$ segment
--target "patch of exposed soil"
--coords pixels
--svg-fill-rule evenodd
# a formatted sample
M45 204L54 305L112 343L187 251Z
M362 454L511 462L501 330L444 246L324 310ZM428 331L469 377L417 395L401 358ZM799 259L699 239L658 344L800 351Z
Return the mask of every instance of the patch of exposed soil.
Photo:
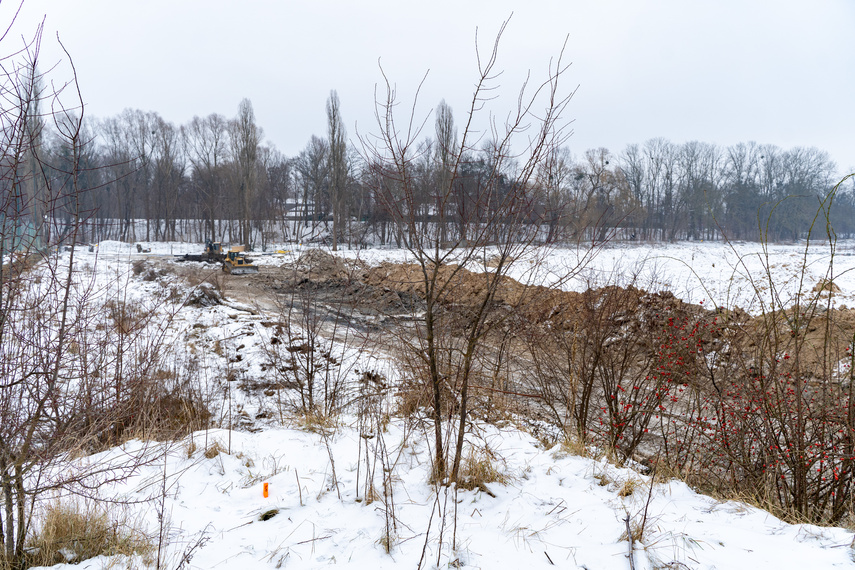
M855 340L855 309L822 307L821 303L807 305L800 310L792 309L765 314L748 320L744 325L745 349L777 354L779 361L789 367L796 366L809 371L815 378L830 371L821 369L824 362L826 367L842 359L852 358L849 350Z

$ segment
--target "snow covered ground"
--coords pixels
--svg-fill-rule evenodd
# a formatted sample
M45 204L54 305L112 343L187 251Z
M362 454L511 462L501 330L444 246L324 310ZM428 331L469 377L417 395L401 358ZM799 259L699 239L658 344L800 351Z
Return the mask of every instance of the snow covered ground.
M649 478L600 460L568 455L557 448L545 449L530 436L515 429L481 426L479 441L488 446L509 482L487 485L495 498L481 491L438 491L428 481L429 456L421 433L405 434L400 421L392 421L384 437L392 464L395 527L391 553L384 552L386 509L382 497L370 503L357 486L359 435L356 429L337 427L328 451L320 435L298 428L271 428L256 434L215 430L197 433L179 445L150 448L154 462L116 488L101 488L103 496L141 501L151 528L155 527L159 508L166 512L171 540L169 559L177 560L187 545L206 540L191 561L190 568L318 568L332 565L353 568L416 568L424 549L424 568L548 568L629 569L625 517L633 528L641 522L650 489ZM695 568L713 569L762 568L790 569L852 567L852 533L843 529L787 524L763 511L732 501L720 501L695 493L678 481L653 484L645 532L634 553L636 569ZM457 512L456 549L452 549L453 521L430 517L442 504ZM95 559L67 568L102 568L107 560ZM122 453L122 449L90 458L94 461L109 461ZM224 450L209 459L204 453L216 443ZM157 497L164 484L169 495L162 508ZM332 480L330 456L335 460L338 490ZM379 467L375 473L375 485L383 485ZM273 510L279 511L265 521L262 515ZM269 497L263 497L264 483L268 483ZM366 476L364 456L360 476ZM128 450L142 444L130 441Z
M207 429L174 444L146 444L136 441L81 461L118 462L142 447L151 460L120 484L100 487L101 497L130 502L126 509L151 532L168 531L167 567L177 567L184 553L193 551L186 569L318 568L333 565L354 568L543 568L629 569L626 518L634 533L646 517L643 533L633 552L635 568L762 569L855 567L853 533L847 529L787 524L765 512L735 501L722 501L697 494L676 480L656 482L630 469L616 468L604 459L573 456L558 447L549 448L514 425L478 425L468 440L506 479L479 490L457 492L430 484L429 438L420 427L392 417L385 431L360 429L354 417L344 416L333 426L302 425L295 419L257 421L258 432ZM799 268L806 259L803 289L809 290L827 274L829 247L773 246L766 261L757 244L682 243L670 245L617 245L600 251L589 265L561 287L578 290L627 280L627 271L638 275L636 285L650 290L670 290L687 301L713 300L716 304L759 310L750 283L768 266L772 277L763 284L766 296L774 286L788 302L798 289ZM177 359L191 359L191 343L208 355L196 379L220 405L214 416L224 426L228 416L256 417L266 405L234 390L229 405L223 399L222 360L208 349L219 341L229 351L243 344L239 374L263 379L260 353L271 332L260 323L266 317L219 306L181 308L170 326ZM77 258L108 282L124 275L133 296L144 300L158 283L131 276L130 263L142 257L130 243L106 242ZM841 290L834 303L855 305L855 244L839 244L833 275ZM406 251L373 249L340 253L372 263L408 260ZM382 367L382 358L341 350L346 372ZM142 565L142 560L98 558L75 565L58 565L68 570ZM555 279L575 263L576 251L560 250L550 255L548 269ZM201 244L148 244L152 256L201 252ZM287 253L255 256L259 265L280 264L300 256L300 249L280 245ZM517 275L523 277L528 269L520 262Z

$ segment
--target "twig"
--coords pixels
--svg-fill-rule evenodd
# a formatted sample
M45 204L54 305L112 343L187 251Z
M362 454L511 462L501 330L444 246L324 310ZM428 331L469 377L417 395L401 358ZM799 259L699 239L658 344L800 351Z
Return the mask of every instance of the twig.
M305 540L300 542L295 543L294 546L299 545L310 543L314 543L314 542L331 538L331 535L327 535L329 536L324 536Z
M209 524L200 534L198 539L184 550L177 566L176 565L176 570L182 570L188 566L199 549L200 551L210 539L208 535L209 529L211 525Z
M626 526L626 530L628 539L628 552L627 556L629 560L630 564L630 569L635 570L633 553L634 549L634 541L632 533L630 527L630 518L628 514L624 520Z
M647 520L648 510L652 497L652 492L653 490L656 472L656 467L654 467L652 472L650 476L650 484L647 499L645 503L641 524L641 535L643 536L645 529ZM657 454L657 466L659 458Z
M325 431L321 431L322 438L324 442L330 461L333 482L337 493L338 498L341 502L342 497L341 496L339 485L337 478L333 454L330 446L328 436Z

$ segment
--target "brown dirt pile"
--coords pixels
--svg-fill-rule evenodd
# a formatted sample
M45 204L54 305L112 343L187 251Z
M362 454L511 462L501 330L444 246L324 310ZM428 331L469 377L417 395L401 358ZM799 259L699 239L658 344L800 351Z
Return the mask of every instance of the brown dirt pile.
M490 287L495 287L494 306L515 311L518 316L533 324L548 322L553 327L565 330L572 329L585 315L585 308L598 305L609 299L620 306L613 308L612 318L628 320L637 319L646 320L655 318L659 315L683 313L698 315L710 313L700 305L686 304L668 292L652 293L632 287L626 288L613 286L589 290L583 293L563 291L536 285L525 285L509 277L500 277L497 282L493 274L475 273L454 265L441 267L436 278L437 287L444 289L439 303L448 308L472 307L481 303ZM420 265L384 263L378 266L364 270L360 276L367 284L425 297L425 275Z
M622 334L642 334L646 336L669 327L669 320L690 326L700 322L705 324L704 343L726 341L732 349L745 354L768 352L771 346L782 355L795 352L796 344L804 367L817 367L821 361L830 362L844 358L855 333L855 309L814 310L814 314L804 316L795 328L792 312L754 317L737 308L730 310L715 310L682 301L669 292L651 292L631 287L610 286L578 293L524 284L508 277L496 278L493 274L472 272L455 265L448 265L440 268L435 280L437 290L443 290L438 303L446 311L466 314L480 305L489 288L496 288L490 313L501 319L533 326L547 326L553 330L582 331L593 326L598 318L618 326ZM330 295L346 295L350 302L368 312L378 313L418 312L425 295L425 271L418 264L386 263L371 267L359 262L345 260L322 251L314 250L303 254L292 266L250 277L261 285L281 291L290 287L311 287Z
M743 328L746 338L744 344L745 349L777 354L780 361L789 367L798 366L808 370L816 370L815 376L821 373L822 362L827 366L840 360L851 358L848 350L855 339L855 309L828 309L824 307L809 306L798 312L794 309L769 313L750 319Z
M823 361L828 365L848 356L847 350L855 337L855 309L815 309L812 315L804 314L798 324L799 334L794 333L794 317L792 311L754 317L739 309L709 309L701 305L683 302L670 292L651 292L636 288L611 286L582 292L569 292L538 286L527 286L507 277L500 278L497 284L491 274L475 273L450 264L441 268L437 276L437 284L447 284L439 303L448 310L464 311L481 302L488 287L496 286L494 302L503 318L509 310L514 315L513 322L548 326L554 329L583 331L597 324L597 319L609 320L611 326L618 325L623 334L637 334L656 338L656 332L674 329L673 323L687 327L683 334L691 334L695 325L701 323L696 334L706 351L724 348L743 354L746 361L761 359L776 352L782 357L798 350L801 366L811 374L821 374ZM372 286L386 288L424 298L425 278L422 268L415 264L384 264L361 271L360 278Z
M296 274L295 278L299 280L309 280L322 282L347 280L352 278L353 273L359 266L358 262L350 262L321 250L310 250L303 253L293 265Z

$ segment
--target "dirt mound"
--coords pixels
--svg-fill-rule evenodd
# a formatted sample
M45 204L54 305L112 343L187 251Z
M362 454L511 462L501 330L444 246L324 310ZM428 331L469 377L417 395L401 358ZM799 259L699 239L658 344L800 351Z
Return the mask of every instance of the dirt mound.
M632 287L609 286L580 292L571 292L524 284L508 277L496 277L491 273L476 273L455 265L442 266L435 276L431 267L424 268L418 264L385 262L372 267L337 257L323 250L305 251L293 264L276 270L269 270L240 283L250 283L278 294L297 292L302 302L320 302L330 306L348 305L364 315L385 316L412 315L424 310L425 290L431 286L437 296L438 308L465 328L469 319L481 306L489 291L493 300L486 313L502 327L538 327L575 334L591 334L594 327L611 330L618 336L633 335L644 337L652 350L656 338L666 334L685 344L691 335L704 336L705 351L729 350L745 355L747 362L769 353L769 346L781 354L793 354L797 348L803 365L816 368L820 362L843 359L855 333L855 309L815 309L813 315L804 315L799 319L787 311L753 318L737 307L727 310L683 302L668 291L652 292ZM193 303L212 303L217 301L207 292L201 292Z
M527 286L507 277L495 278L491 273L475 273L453 264L442 266L434 277L432 268L423 269L419 264L408 264L382 263L378 266L364 270L361 275L365 282L375 286L383 286L424 297L427 286L431 287L440 303L451 306L464 306L481 302L488 291L495 288L494 303L499 305L516 306L534 293L542 294L552 291L546 288L538 286Z
M654 320L661 314L697 315L711 313L702 306L685 303L669 292L652 293L632 287L625 288L613 286L589 290L582 293L553 289L537 285L526 285L508 277L495 278L492 274L471 272L454 264L440 268L433 285L440 294L438 298L439 304L450 309L461 309L475 306L482 302L490 289L494 287L493 306L513 311L528 322L535 324L549 322L552 327L567 330L577 327L580 320L590 318L591 309L609 304L610 318L626 321L635 319L645 321ZM426 285L425 272L419 265L385 263L364 271L361 276L365 283L378 287L388 288L424 298Z
M797 313L795 309L770 313L752 318L746 324L743 330L745 334L743 345L746 351L773 353L777 355L776 364L782 364L786 368L797 366L810 372L814 376L819 377L829 372L822 370L823 366L835 368L838 361L851 358L851 349L855 335L855 309L830 309L823 307L810 306Z
M184 303L184 306L201 307L209 307L222 304L222 298L218 290L212 284L203 282L191 291Z
M847 349L855 337L855 309L814 309L812 314L803 314L797 320L791 310L753 317L740 308L722 309L684 302L668 291L652 292L632 287L608 286L579 293L526 285L507 277L496 279L491 274L475 273L451 264L441 268L433 285L443 292L439 297L439 306L464 316L482 303L489 288L495 287L491 315L512 322L517 326L545 326L551 329L584 334L593 327L611 326L619 335L642 335L652 340L664 334L684 344L691 339L704 343L704 351L724 350L741 352L746 362L765 359L775 351L782 357L798 352L801 366L820 374L823 361L828 365L848 356ZM426 285L425 272L419 265L385 263L361 272L361 279L374 287L424 298Z
M829 293L838 293L842 291L839 286L831 281L823 279L818 282L813 288L812 291L816 293L826 292Z
M353 273L354 265L343 259L332 255L322 250L313 249L305 252L294 262L293 268L298 274L299 279L307 279L315 281L324 281L349 279Z

